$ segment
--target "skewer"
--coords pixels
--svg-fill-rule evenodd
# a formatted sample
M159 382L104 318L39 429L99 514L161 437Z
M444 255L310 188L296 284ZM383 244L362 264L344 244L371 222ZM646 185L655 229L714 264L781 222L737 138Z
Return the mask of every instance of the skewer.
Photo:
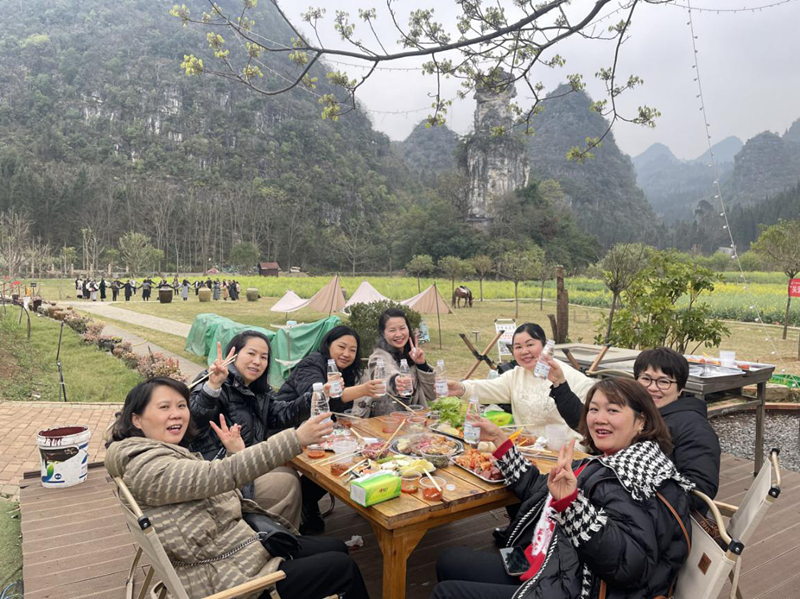
M205 375L188 386L190 390L200 383L208 379L211 373L206 373ZM223 366L227 366L234 362L238 354L234 354L234 355L227 359L223 362Z
M391 394L389 394L391 398L405 408L406 411L411 412L415 412L409 406L409 405L400 400L398 397Z
M324 458L323 460L313 463L318 466L325 465L338 459L344 459L348 457L352 457L358 454L360 450L355 451L342 454L335 454L328 458Z
M364 464L369 462L369 459L366 459L359 462L338 476L341 477L351 472L360 466Z
M351 427L349 430L354 434L362 441L366 440L364 438L355 428Z
M336 412L332 412L330 413L339 416L341 416L347 419L353 419L366 421L368 419L348 414L347 414Z
M379 456L383 454L387 449L391 442L403 427L407 420L403 420L399 425L395 431L386 442L383 446L378 454Z
M427 470L423 470L425 474L430 480L438 492L442 493L442 490L435 480Z

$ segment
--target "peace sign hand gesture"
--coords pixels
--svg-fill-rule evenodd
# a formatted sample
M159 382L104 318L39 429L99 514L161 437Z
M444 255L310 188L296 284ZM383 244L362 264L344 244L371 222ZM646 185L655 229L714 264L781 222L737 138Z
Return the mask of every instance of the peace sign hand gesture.
M413 362L418 365L424 364L426 361L424 350L419 347L418 337L419 333L417 329L414 333L414 338L412 341L409 337L409 341L411 344L411 349L409 355Z
M220 389L227 378L229 373L228 367L224 362L229 359L232 358L235 353L235 348L232 347L227 357L228 358L223 359L222 354L221 342L217 342L217 358L209 368L209 375L208 384L214 389Z
M220 414L220 424L218 427L213 420L209 420L209 424L216 434L225 448L228 454L233 454L245 449L245 443L241 436L241 425L235 424L228 428L224 415Z
M575 440L573 439L568 445L564 445L559 452L557 464L549 473L547 483L549 492L555 501L562 499L571 495L577 488L577 480L572 469L573 456Z

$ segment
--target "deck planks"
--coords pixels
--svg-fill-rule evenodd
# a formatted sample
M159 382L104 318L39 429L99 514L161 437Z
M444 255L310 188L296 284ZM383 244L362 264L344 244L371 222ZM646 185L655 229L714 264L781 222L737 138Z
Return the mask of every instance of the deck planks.
M124 586L135 550L114 493L114 486L103 467L91 468L87 483L67 489L43 489L36 479L23 480L20 485L23 540L23 575L26 599L125 599ZM745 599L800 599L800 473L783 471L782 494L767 514L756 535L745 550L743 557L741 588ZM408 561L407 599L427 599L435 582L435 563L442 550L453 545L465 545L480 550L493 551L491 530L508 522L502 508L434 529L425 536ZM335 510L326 520L327 534L346 540L353 535L361 535L366 545L351 552L361 568L372 598L380 599L382 560L374 533L366 520L338 501ZM718 500L738 504L752 481L752 462L724 454ZM145 574L140 566L136 573L137 593ZM727 584L720 597L727 597Z

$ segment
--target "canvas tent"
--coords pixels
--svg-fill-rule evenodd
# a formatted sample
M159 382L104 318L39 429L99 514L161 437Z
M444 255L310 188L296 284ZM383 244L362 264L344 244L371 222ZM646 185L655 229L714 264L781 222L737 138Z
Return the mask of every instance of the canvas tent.
M400 301L401 304L409 307L422 314L448 314L452 313L450 307L438 292L436 284L430 286L420 293L406 300Z
M350 299L346 303L343 311L347 311L350 306L360 303L371 303L389 299L378 292L368 281L364 280L359 286Z
M300 310L306 308L312 311L331 314L344 308L345 304L345 300L341 288L341 284L338 274L333 279L308 300L304 300L289 290L270 310L276 312L282 312L286 313Z

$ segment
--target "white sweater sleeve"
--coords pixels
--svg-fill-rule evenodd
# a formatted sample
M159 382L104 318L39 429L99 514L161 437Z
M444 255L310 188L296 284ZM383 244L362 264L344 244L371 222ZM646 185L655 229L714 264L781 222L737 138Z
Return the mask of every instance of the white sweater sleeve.
M464 397L468 398L473 395L476 395L482 404L490 404L494 403L511 404L513 395L513 382L515 369L509 371L494 379L474 380L463 380L462 382L466 391Z

